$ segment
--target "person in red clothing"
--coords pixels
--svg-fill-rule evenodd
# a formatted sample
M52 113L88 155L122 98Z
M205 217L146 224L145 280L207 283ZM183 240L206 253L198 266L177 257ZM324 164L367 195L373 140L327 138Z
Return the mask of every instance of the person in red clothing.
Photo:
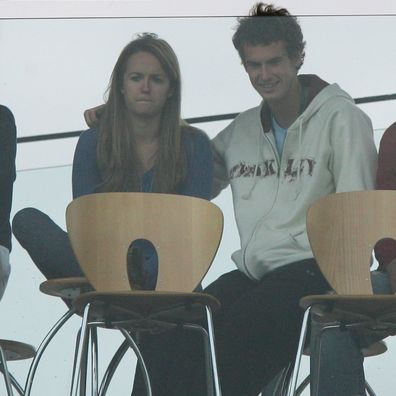
M383 134L380 144L378 162L378 167L376 181L376 188L379 190L396 190L396 121ZM387 273L393 293L396 293L396 242L392 239L385 239L377 243L375 250L375 255L379 264L378 271Z

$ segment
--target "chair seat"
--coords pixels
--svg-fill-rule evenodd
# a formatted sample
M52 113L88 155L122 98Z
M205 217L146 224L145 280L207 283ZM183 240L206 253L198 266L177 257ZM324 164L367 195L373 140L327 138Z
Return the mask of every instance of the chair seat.
M68 278L61 278L49 280L45 281L40 284L40 291L45 294L66 299L73 300L78 296L84 293L95 290L93 288L85 277L72 277Z
M396 325L396 295L332 295L314 295L303 297L300 301L300 306L306 309L311 306L317 308L314 313L328 317L332 320L337 321L342 321L347 323L354 322L359 319L363 321L373 321L379 325L382 321L388 325L393 323Z
M152 327L162 327L157 324L162 321L172 323L189 322L197 320L205 316L205 305L209 306L213 313L220 308L220 304L217 299L207 294L194 292L193 293L171 292L141 291L128 291L124 292L88 292L76 298L73 305L77 312L81 314L87 304L94 303L91 309L91 316L97 320L102 320L106 322L116 322L120 317L124 321L131 321L132 326L136 329L136 326L143 328Z
M371 357L380 355L384 353L388 350L387 345L383 340L375 342L374 343L368 346L361 349L361 351L363 355L363 357Z
M36 353L36 351L34 347L28 344L20 342L10 340L0 339L0 345L3 350L5 357L7 361L11 361L27 359L34 357Z

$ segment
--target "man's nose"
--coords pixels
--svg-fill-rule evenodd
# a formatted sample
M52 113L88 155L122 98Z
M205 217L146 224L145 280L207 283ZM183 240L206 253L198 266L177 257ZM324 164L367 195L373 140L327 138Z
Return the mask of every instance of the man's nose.
M262 64L260 68L259 75L260 79L265 81L266 80L268 79L270 75L270 71L268 66L266 64Z

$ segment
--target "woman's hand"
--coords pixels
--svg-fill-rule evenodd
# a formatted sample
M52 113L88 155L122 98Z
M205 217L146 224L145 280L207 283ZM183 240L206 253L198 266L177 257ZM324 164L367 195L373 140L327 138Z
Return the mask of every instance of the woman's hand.
M103 104L98 106L88 109L84 111L84 116L86 124L91 128L96 127L98 126L100 122L100 118L103 113L105 109L105 105Z

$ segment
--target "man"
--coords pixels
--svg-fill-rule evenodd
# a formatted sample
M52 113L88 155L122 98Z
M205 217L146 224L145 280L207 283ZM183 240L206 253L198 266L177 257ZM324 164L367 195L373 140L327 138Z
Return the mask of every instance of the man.
M330 85L314 75L297 75L303 63L305 42L298 21L286 11L259 3L253 8L250 17L240 18L233 40L252 85L264 100L260 105L241 114L213 140L215 164L214 196L230 184L232 190L235 214L242 247L231 256L238 269L223 275L204 290L219 299L222 306L215 318L216 345L220 379L223 394L227 396L254 396L295 356L303 313L299 306L299 299L305 295L325 293L330 289L314 261L307 236L305 222L307 209L318 198L336 192L373 188L376 168L376 153L370 120L353 102L352 98L335 84ZM187 335L172 346L178 346L177 358L174 368L164 361L166 354L154 340L144 350L157 394L166 395L205 395L205 387L201 346ZM94 109L84 114L90 124L95 116ZM157 374L161 370L167 373L167 380ZM136 385L134 395L142 394ZM358 395L360 391L343 394Z
M9 221L12 199L13 183L16 176L15 166L16 146L16 130L14 118L10 110L4 106L0 106L0 299L3 295L6 287L10 272L9 255L11 248L11 230Z
M297 75L304 59L304 42L299 24L286 10L258 4L248 18L241 18L233 40L252 85L263 99L262 105L241 114L213 140L216 167L215 194L230 183L232 190L235 214L241 241L241 248L231 256L239 269L225 275L208 288L222 303L222 315L215 325L222 387L225 395L253 395L258 393L261 380L265 383L285 364L294 357L302 315L297 303L303 295L325 293L329 288L316 267L307 237L305 222L307 208L317 199L334 192L372 189L376 167L376 151L373 140L371 123L367 116L355 106L352 99L335 84L330 85L313 75ZM341 394L355 395L361 392L361 388ZM356 378L356 387L360 387L361 380Z

